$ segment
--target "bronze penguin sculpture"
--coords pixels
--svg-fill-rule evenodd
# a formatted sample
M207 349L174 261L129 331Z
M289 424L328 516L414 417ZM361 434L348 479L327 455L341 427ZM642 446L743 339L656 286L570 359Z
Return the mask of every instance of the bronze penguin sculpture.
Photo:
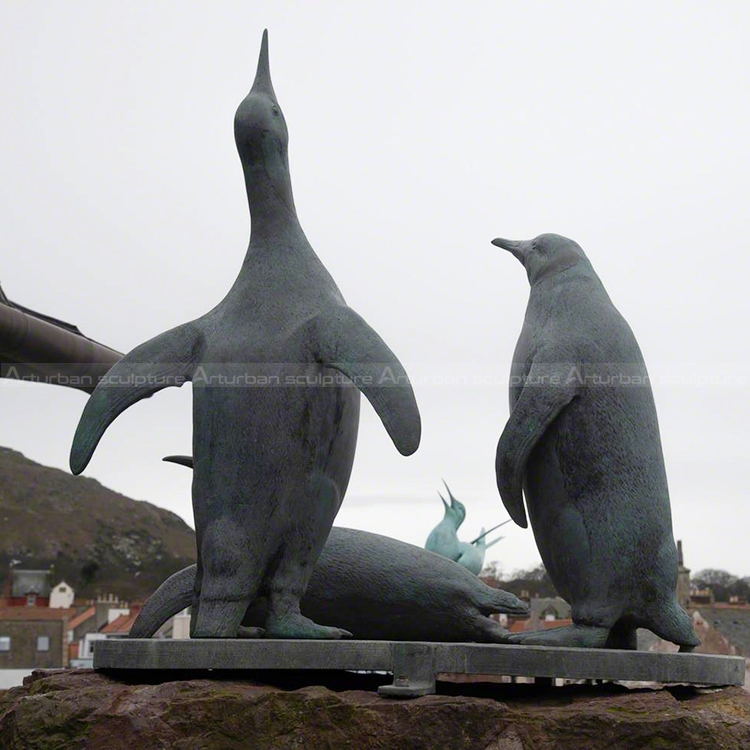
M359 388L372 403L399 451L406 456L417 450L421 431L419 412L404 369L376 332L349 306L307 240L295 211L287 157L288 131L271 82L267 35L264 31L255 82L235 115L235 138L244 174L251 219L251 238L239 276L225 298L204 316L168 331L139 346L120 360L92 394L81 418L71 450L71 470L77 474L83 471L107 426L127 407L167 386L193 382L193 498L198 558L194 587L193 637L235 637L250 603L261 595L268 600L267 635L279 638L337 638L348 633L334 624L322 626L301 615L299 604L347 488L355 450L359 412ZM256 388L246 382L259 375L273 385Z
M531 288L525 319L513 359L510 388L511 414L497 446L496 473L500 495L512 519L522 527L528 526L523 496L543 563L560 595L572 605L572 626L509 635L509 642L542 645L635 648L636 628L643 627L689 651L699 644L688 616L676 601L677 554L672 529L670 502L655 405L644 360L632 331L613 304L582 248L572 240L551 233L527 241L493 240L493 244L510 251L525 267Z

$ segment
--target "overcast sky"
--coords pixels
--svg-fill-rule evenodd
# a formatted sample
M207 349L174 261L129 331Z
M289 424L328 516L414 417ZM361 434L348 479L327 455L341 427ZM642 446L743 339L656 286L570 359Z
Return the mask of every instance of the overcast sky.
M410 459L400 456L365 400L352 481L337 522L421 544L443 513L436 492L443 476L468 509L463 538L507 518L495 485L493 455L508 414L507 375L528 297L527 276L514 258L488 243L496 235L522 239L554 231L581 243L613 299L635 332L652 375L670 484L674 526L691 568L721 567L750 576L747 429L750 418L748 197L750 193L750 2L483 2L479 3L43 2L0 3L0 281L11 300L77 324L85 334L122 351L209 310L225 295L240 268L250 231L244 185L233 139L233 112L252 84L262 30L269 27L272 77L290 131L290 162L298 215L310 241L349 302L389 343L412 376L423 419L422 447ZM109 428L86 472L110 488L173 510L192 524L189 470L159 462L163 454L191 452L191 394L189 386L162 392L127 411ZM42 463L67 469L70 444L87 395L65 388L0 381L0 442ZM511 525L489 556L510 571L539 561L532 533Z

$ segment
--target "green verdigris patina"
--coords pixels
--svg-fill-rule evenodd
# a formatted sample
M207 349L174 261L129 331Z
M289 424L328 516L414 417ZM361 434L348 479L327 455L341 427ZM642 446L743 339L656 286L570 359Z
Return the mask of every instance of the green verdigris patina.
M486 550L501 540L501 536L487 543L487 533L483 527L480 535L470 542L463 542L458 539L457 531L465 519L466 515L465 505L455 498L448 486L444 481L450 500L449 504L442 495L438 493L444 507L444 517L430 533L424 548L448 558L458 563L476 575L480 573L483 566ZM490 532L504 525L507 521L492 528Z

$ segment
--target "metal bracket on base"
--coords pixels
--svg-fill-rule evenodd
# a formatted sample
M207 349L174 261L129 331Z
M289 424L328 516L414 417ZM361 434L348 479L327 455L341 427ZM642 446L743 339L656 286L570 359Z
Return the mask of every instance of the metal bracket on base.
M436 693L435 649L429 644L401 642L393 644L393 684L380 686L378 692L382 697L403 698L413 698Z

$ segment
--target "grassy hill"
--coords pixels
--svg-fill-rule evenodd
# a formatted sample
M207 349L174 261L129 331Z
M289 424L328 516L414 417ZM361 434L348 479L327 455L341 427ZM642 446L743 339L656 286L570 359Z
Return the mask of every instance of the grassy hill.
M115 593L130 601L147 597L170 574L195 561L195 538L193 530L175 514L146 502L133 500L104 487L96 480L80 477L35 463L16 451L0 446L0 592L5 593L9 564L14 559L29 567L45 567L54 563L56 581L64 578L75 590L77 596L91 597L98 593Z

